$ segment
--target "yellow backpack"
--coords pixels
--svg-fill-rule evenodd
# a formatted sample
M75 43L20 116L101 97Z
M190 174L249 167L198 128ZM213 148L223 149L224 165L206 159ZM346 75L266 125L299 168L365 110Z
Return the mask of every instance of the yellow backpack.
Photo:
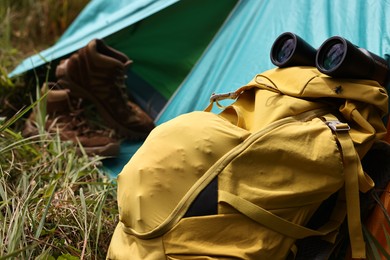
M374 81L366 80L345 80L328 77L312 67L293 67L272 69L258 75L248 84L227 95L212 95L210 106L204 111L197 111L182 115L156 127L118 176L118 201L120 220L113 235L107 258L112 259L268 259L285 259L295 248L294 244L297 239L313 236L321 236L328 241L334 241L341 223L347 215L353 257L365 258L365 248L360 221L359 190L365 192L373 187L374 183L363 171L360 161L375 141L383 138L387 131L381 119L387 112L388 97L385 89ZM338 199L329 221L317 230L304 227L322 202L338 191ZM210 113L213 102L229 96L236 100L219 114Z

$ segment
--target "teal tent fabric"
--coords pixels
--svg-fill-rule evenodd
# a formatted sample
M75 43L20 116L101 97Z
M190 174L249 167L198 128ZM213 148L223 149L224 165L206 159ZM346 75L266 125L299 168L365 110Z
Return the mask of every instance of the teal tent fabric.
M362 1L348 0L344 1L330 0L322 0L314 1L308 0L252 1L240 1L238 6L198 64L193 70L159 118L157 122L162 123L182 113L204 109L208 103L210 95L214 92L229 92L249 82L256 74L274 67L270 60L269 54L274 40L282 33L288 31L295 33L304 39L316 49L328 38L335 35L342 36L357 45L383 57L390 52L390 1L380 1L372 0Z
M114 33L140 21L157 12L168 7L180 0L164 0L160 1L150 0L117 0L113 1L97 0L92 0L84 9L64 33L55 45L25 60L11 72L10 76L14 76L25 72L64 56L77 50L85 46L91 40L95 38L104 38Z
M274 67L269 59L269 53L274 40L282 33L288 31L298 34L315 48L319 47L328 37L338 35L346 38L355 44L383 57L390 54L390 0L367 0L363 1L349 0L340 1L336 0L297 0L293 1L289 0L270 1L266 0L242 0L239 1L188 74L156 118L156 125L161 124L181 114L196 110L202 110L207 106L211 93L230 92L250 81L256 74ZM142 143L123 142L120 157L106 160L105 165L111 171L112 176L116 176ZM157 12L176 1L139 1L128 1L134 3L148 3L158 8L152 9ZM141 9L133 9L134 17L141 19L147 16ZM94 2L110 2L112 1L95 0ZM71 33L63 36L72 37ZM59 43L66 41L63 37ZM89 20L87 16L78 20L84 19ZM105 15L96 13L95 15ZM203 19L200 14L199 19Z

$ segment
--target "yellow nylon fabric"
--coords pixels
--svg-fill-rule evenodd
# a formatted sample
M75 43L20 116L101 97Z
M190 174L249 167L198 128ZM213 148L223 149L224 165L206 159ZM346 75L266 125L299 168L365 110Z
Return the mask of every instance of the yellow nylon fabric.
M146 234L158 228L172 213L187 192L202 175L225 153L240 143L249 135L247 131L238 127L232 128L228 122L213 114L202 112L194 112L179 117L164 124L152 131L145 143L130 160L118 177L118 205L120 210L121 222L132 232L139 234Z
M154 129L143 145L131 159L118 176L118 205L120 213L120 222L113 235L110 247L110 256L114 259L120 259L118 248L127 244L129 250L135 250L133 256L138 254L137 246L144 247L135 240L123 241L123 237L132 236L150 239L165 233L159 229L168 225L173 220L173 226L186 211L190 203L195 197L199 191L195 192L193 198L187 198L189 191L210 167L227 152L238 145L249 136L249 132L241 128L232 126L229 122L214 114L205 112L193 112L178 117ZM135 257L131 259L144 259Z
M385 88L380 85L375 81L369 80L341 79L336 79L321 73L314 67L291 67L289 68L276 68L257 75L245 87L255 87L263 89L272 89L282 94L314 101L330 99L334 102L339 102L338 110L351 126L350 135L354 143L360 157L362 158L375 140L382 139L386 133L386 129L382 121L383 116L387 114L388 106L388 95ZM295 110L295 104L286 105L285 115L293 113L291 106ZM243 118L251 118L254 116L244 114ZM262 109L268 109L267 105ZM271 100L270 101L264 104L270 104ZM256 109L253 113L257 113ZM261 121L265 120L262 117Z
M305 225L320 204L332 194L338 191L344 184L343 166L340 153L334 136L326 125L320 119L316 118L306 122L299 121L284 125L258 138L249 148L243 152L224 169L218 176L219 190L227 192L246 200L259 207L266 210L279 217L298 225ZM280 236L277 240L268 240L269 235L275 233L270 225L266 225L266 221L263 217L259 223L271 229L265 229L258 238L264 240L261 248L258 248L258 257L269 256L273 259L284 259L279 257L284 253L285 258L295 240L285 235L291 232L276 233ZM237 209L230 204L223 203L219 205L219 212L224 214L235 213ZM300 238L300 233L295 235Z
M270 241L283 247L287 247L292 243L293 239L281 239L281 236L276 232L269 231L267 228L260 225L245 216L241 214L218 214L220 215L185 218L181 220L176 226L163 237L164 244L166 251L167 259L189 259L215 259L224 259L235 260L240 259L244 260L275 259L283 259L286 253L281 250L277 252L264 250L262 255L259 255L259 248L265 248ZM265 231L268 236L266 240L259 239Z
M165 251L163 245L162 239L160 237L152 239L144 240L146 239L140 239L135 236L126 233L122 228L121 224L118 224L114 232L114 235L107 254L106 259L122 259L157 260L157 259L161 260L165 259Z
M342 163L337 166L337 156L331 157L331 150L336 155L339 149L335 142L331 142L329 137L323 137L314 130L314 120L306 122L307 126L300 128L299 124L284 128L278 132L272 132L267 136L258 140L253 147L230 164L225 171L219 174L219 189L231 193L273 213L295 223L303 225L311 215L306 206L310 203L314 211L318 204L333 192L339 189L344 181ZM358 154L356 156L352 146L344 147L343 153L351 153L357 158L346 158L344 163L355 170L355 166L368 150L374 141L383 138L386 132L381 118L387 113L387 94L384 88L373 81L363 80L346 80L334 79L320 73L317 69L309 67L294 67L285 69L274 69L255 76L251 82L235 93L242 92L236 102L220 114L234 124L247 129L252 132L256 132L278 119L299 114L315 109L327 109L351 126L349 135ZM354 255L360 257L365 254L362 242L360 221L358 215L349 218L353 249L356 248ZM359 213L358 187L357 182L347 186L347 207L350 212ZM349 184L351 179L359 180L361 190L365 192L373 185L372 180L361 172L348 170L349 176L345 179ZM232 207L220 204L220 213L235 212ZM240 174L239 180L231 176L238 170ZM289 251L276 244L274 249ZM253 161L254 154L260 159ZM323 158L313 158L320 154ZM252 166L247 162L255 161ZM251 175L260 176L252 179ZM324 197L317 197L318 192ZM332 178L337 181L329 182ZM329 157L324 156L329 152ZM256 163L261 166L256 168Z
M381 139L387 133L381 118L387 111L387 94L384 88L373 81L332 79L311 67L293 67L285 69L274 69L255 76L251 82L236 91L238 99L218 115L208 112L193 112L178 117L155 128L145 142L124 168L118 178L118 203L120 214L120 222L112 237L109 254L112 259L125 259L123 252L133 259L150 259L157 254L162 259L267 259L284 259L296 239L277 232L247 216L221 197L218 206L218 215L182 218L191 203L213 176L217 176L219 190L239 197L262 209L297 225L305 225L322 201L342 188L345 182L343 154L336 136L323 121L330 113L351 127L350 133L357 155L353 159L357 164L375 140ZM367 184L360 188L365 191L370 187L370 179L361 174L354 179ZM333 214L338 221L345 215L345 208ZM359 187L354 184L351 190L355 193Z

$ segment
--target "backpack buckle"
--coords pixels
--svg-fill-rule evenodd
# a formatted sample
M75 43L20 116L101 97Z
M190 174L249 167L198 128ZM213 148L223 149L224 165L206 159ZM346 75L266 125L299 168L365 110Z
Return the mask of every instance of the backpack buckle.
M333 130L333 131L338 132L350 131L350 127L347 123L343 123L337 120L330 120L325 122L327 126Z
M228 93L224 93L220 94L212 93L211 97L210 98L210 102L217 102L221 100L228 99L235 99L237 98L239 94L235 92L230 92Z

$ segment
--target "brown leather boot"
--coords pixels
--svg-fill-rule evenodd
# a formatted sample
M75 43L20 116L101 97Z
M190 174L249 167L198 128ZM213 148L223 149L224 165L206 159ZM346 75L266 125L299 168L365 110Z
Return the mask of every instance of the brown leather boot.
M56 85L50 82L49 87L45 84L42 88L42 92L44 93L48 91L46 98L46 108L47 114L45 124L45 130L49 133L56 134L58 133L62 141L70 141L78 144L79 142L88 155L115 156L119 155L120 145L120 141L112 135L112 130L104 128L94 123L86 116L79 100L69 97L69 89L55 89ZM25 127L22 133L23 137L28 137L35 136L39 134L36 121L36 110L34 109L25 123Z
M71 90L70 94L90 101L94 103L102 117L107 122L108 126L116 130L120 135L133 140L145 138L154 127L153 121L137 104L130 102L126 92L125 80L126 76L126 69L132 62L127 56L106 45L102 40L96 39L90 42L83 48L69 58L62 61L56 70L56 76L60 85Z

